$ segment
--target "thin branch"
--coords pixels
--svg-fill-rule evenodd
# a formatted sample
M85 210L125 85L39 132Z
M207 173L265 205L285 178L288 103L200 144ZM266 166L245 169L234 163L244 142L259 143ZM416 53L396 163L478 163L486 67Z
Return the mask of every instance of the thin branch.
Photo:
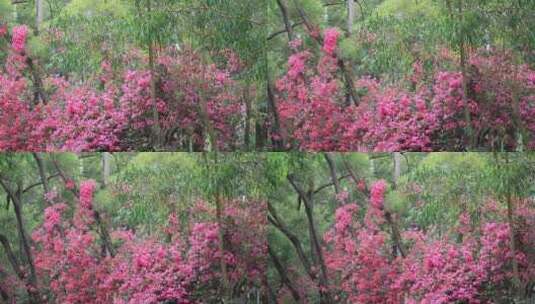
M329 182L329 183L324 184L315 189L312 193L315 194L319 192L328 187L333 186L333 182ZM351 177L351 174L346 174L337 178L338 181L340 181L347 178Z
M268 41L273 39L277 36L284 33L287 33L288 31L287 29L283 29L278 31L277 31L270 34L267 38ZM302 21L298 22L297 22L291 25L292 30L293 29L299 26L304 24L304 22Z
M39 182L37 182L28 186L23 190L22 191L23 194L38 186L43 184L43 182L41 181ZM58 173L56 173L52 175L47 177L46 180L49 181L54 178L58 177L61 175Z
M286 5L283 1L285 0L277 0L277 4L281 13L285 27L285 32L287 33L289 42L294 40L293 33L293 27L294 26L290 25L288 10Z

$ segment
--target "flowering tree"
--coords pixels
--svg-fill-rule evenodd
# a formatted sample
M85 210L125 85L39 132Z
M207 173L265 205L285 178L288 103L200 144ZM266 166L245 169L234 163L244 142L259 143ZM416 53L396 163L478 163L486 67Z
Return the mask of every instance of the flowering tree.
M526 282L533 278L535 267L534 258L529 250L519 250L513 254L509 246L509 226L506 219L505 210L493 209L491 201L488 209L496 214L487 214L476 228L471 223L470 216L465 213L461 214L456 233L462 236L462 242L456 241L454 235L445 235L436 239L431 233L415 230L409 230L402 233L405 244L411 246L407 254L402 256L391 256L389 243L393 242L392 237L382 228L387 223L383 203L386 184L382 180L372 184L370 202L363 220L359 216L359 205L350 202L337 209L333 227L324 236L327 249L326 257L328 266L334 279L332 289L337 291L339 298L349 303L359 302L368 303L376 302L387 303L487 303L492 300L506 296L500 293L500 287L508 284L514 278L511 266L512 260L516 260L522 269L522 280ZM533 225L533 210L527 201L519 201L523 211L516 214L520 223ZM519 230L518 237L523 244L520 248L529 248L535 241L529 230Z
M257 220L262 217L263 207L261 202L229 201L224 213L226 233L224 251L219 250L219 225L213 220L215 211L202 200L195 207L196 220L191 222L189 231L181 231L176 214L170 214L168 225L162 232L169 236L168 241L161 240L156 237L143 237L126 230L115 230L110 233L114 249L107 251L95 232L100 230L93 204L93 195L96 184L92 181L84 181L80 185L78 202L72 207L54 193L46 194L52 205L45 210L43 225L32 234L35 244L35 263L42 286L39 286L51 300L64 303L196 303L221 298L222 275L219 268L221 258L228 265L230 286L259 286L265 269L264 260L266 247L265 240L261 236L264 232L264 223Z
M468 88L464 88L463 73L439 69L434 72L433 84L424 83L421 64L415 63L415 73L411 78L415 91L403 89L402 84L388 87L375 79L364 77L355 81L352 85L360 94L356 103L346 103L346 89L339 84L346 80L337 53L337 40L340 35L336 29L329 28L324 31L321 52L317 61L311 50L301 50L301 40L290 41L290 47L296 51L289 57L287 72L277 81L279 110L284 136L291 147L306 150L368 151L435 150L461 150L474 145L486 148L528 146L533 146L534 71L526 65L515 65L508 54L475 54L470 58L471 72L466 80Z
M26 26L15 26L9 36L7 32L1 36L11 42L3 72L0 76L0 150L57 151L133 150L145 146L150 147L153 143L153 127L157 124L163 146L199 150L220 150L231 149L239 144L238 130L244 113L242 101L237 95L237 86L230 76L240 67L234 57L230 58L228 67L219 68L212 64L207 64L192 50L179 51L172 49L158 58L159 69L157 73L136 69L128 69L114 72L109 63L103 61L101 74L96 82L103 88L98 90L95 81L87 81L81 84L74 84L61 77L42 77L37 73L36 66L26 52L26 42L28 30ZM154 119L151 89L152 77L158 77L154 81L157 93L156 107L159 120ZM140 61L146 60L142 55ZM123 73L122 77L114 76Z

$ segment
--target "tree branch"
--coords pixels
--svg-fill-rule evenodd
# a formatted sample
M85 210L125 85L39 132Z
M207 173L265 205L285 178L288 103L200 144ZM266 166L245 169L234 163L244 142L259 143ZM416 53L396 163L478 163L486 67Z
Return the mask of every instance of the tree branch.
M285 269L282 265L272 248L272 247L268 245L268 252L279 275L283 284L287 286L290 291L290 292L296 303L300 303L302 302L299 294L296 287L295 287L293 283L289 278Z
M289 42L294 40L293 33L293 27L290 23L288 15L288 11L286 5L282 2L285 0L277 0L277 4L281 13L285 27L285 32L287 33Z
M29 191L35 187L36 187L43 184L42 180L41 182L39 182L32 184L28 186L23 190L22 191L23 194ZM47 177L46 180L49 181L53 178L61 176L58 174L60 173L56 173L52 175Z
M49 193L50 189L48 184L48 180L45 173L44 167L43 160L40 154L36 153L32 153L32 155L37 165L41 182L42 183L45 194ZM48 200L44 200L48 203L47 204L51 205L51 204Z
M311 266L310 262L306 256L304 252L303 248L299 239L296 235L292 233L286 225L279 217L275 209L269 201L268 204L268 213L269 211L268 221L287 237L289 239L297 253L298 256L305 270L311 279L313 280L316 278L311 270Z
M315 194L319 192L328 187L333 186L333 182L329 182L329 183L324 184L320 186L313 191L313 194ZM351 174L346 174L337 178L337 181L340 181L349 177L351 177Z
M277 36L284 33L287 33L288 31L287 29L283 29L272 33L269 35L268 36L266 40L271 40ZM294 29L296 27L304 24L304 22L302 21L298 22L297 22L293 24L292 24L290 28Z
M9 241L5 235L1 234L0 235L0 242L2 245L13 270L19 278L20 280L24 280L24 273L21 268L16 255L14 254L9 242Z
M296 192L302 197L305 207L305 212L307 217L311 239L321 271L320 274L320 297L322 298L321 302L326 303L332 303L331 294L330 296L328 277L327 272L327 268L325 264L323 254L314 220L313 213L313 203L312 198L313 194L312 192L306 193L297 185L295 181L293 176L290 174L286 176L288 180Z
M328 152L324 152L326 153L323 153L325 159L328 165L331 178L333 184L335 189L335 193L338 194L340 193L340 188L338 180L335 166L334 161L330 153Z

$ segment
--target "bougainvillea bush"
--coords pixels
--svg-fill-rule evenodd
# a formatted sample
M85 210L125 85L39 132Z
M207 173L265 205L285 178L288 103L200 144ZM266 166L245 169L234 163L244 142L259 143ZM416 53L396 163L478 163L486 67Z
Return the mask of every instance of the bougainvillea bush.
M102 219L95 209L93 197L96 185L92 180L81 182L78 202L67 203L55 193L45 195L52 205L45 210L43 224L33 232L32 237L35 244L35 266L37 270L39 286L33 287L39 290L44 302L63 303L209 303L230 296L237 298L239 294L253 287L259 288L265 269L265 258L267 247L265 236L264 203L233 200L225 202L221 225L216 220L214 207L203 201L199 201L191 212L194 216L185 230L174 213L170 214L167 227L163 227L159 237L138 235L133 230L117 229L109 232L109 241L102 237ZM222 273L223 261L227 274ZM223 238L219 237L223 228Z
M294 50L288 61L287 72L277 81L278 97L278 109L281 120L282 135L286 140L288 148L305 150L342 151L407 151L465 150L472 148L492 149L497 148L513 149L521 147L533 147L535 143L534 113L535 109L535 72L526 65L514 64L513 58L508 53L488 51L474 53L467 62L466 79L456 63L452 63L453 68L446 69L446 63L452 56L444 56L451 52L446 49L438 57L442 56L441 65L434 68L430 75L425 75L421 62L415 62L413 75L403 83L387 85L372 77L363 77L352 80L351 89L355 91L355 98L348 98L347 78L348 66L342 70L343 64L337 52L337 44L340 34L336 29L326 29L322 35L314 32L315 39L322 41L323 45L317 56L313 50L303 49L301 40L292 41L289 46Z
M535 258L534 254L535 236L531 228L535 223L535 212L530 201L520 200L516 202L518 207L515 213L515 237L518 245L513 255L510 245L510 226L507 220L506 210L491 200L487 203L486 211L478 221L473 221L467 213L461 213L456 227L452 227L451 231L443 235L437 235L430 231L425 231L415 228L402 231L400 244L396 244L392 237L391 222L388 218L384 203L386 184L383 180L371 185L369 204L362 204L347 202L336 210L334 226L324 235L326 254L326 263L332 280L330 288L340 302L347 303L492 303L514 297L506 292L514 279L512 262L516 260L521 287L535 278ZM402 246L401 250L393 246Z
M112 68L108 62L103 62L100 74L84 82L68 81L65 77L45 75L36 62L27 54L26 43L29 29L25 26L14 26L10 33L1 30L0 38L7 41L7 58L0 71L0 150L49 151L89 151L104 150L108 151L127 150L165 149L204 150L208 149L231 150L239 144L238 137L244 111L243 101L238 97L237 84L231 77L240 67L239 61L234 54L228 55L228 64L224 67L219 67L202 59L195 51L184 47L180 51L174 48L163 49L156 61L153 73L148 68L147 56L134 52L125 56L122 68Z

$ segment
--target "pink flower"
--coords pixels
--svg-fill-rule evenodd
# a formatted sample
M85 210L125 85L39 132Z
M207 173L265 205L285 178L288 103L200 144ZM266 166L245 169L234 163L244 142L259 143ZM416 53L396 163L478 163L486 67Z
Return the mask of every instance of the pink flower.
M0 26L0 37L2 37L7 34L7 25L3 24L1 25Z
M22 53L25 49L26 42L28 31L28 29L26 25L19 25L21 26L17 26L13 27L12 32L12 48L17 52Z
M45 219L44 222L43 226L47 231L51 231L56 225L60 223L61 217L61 215L58 209L58 208L53 207L49 207L45 209L44 214Z
M75 184L73 180L72 179L68 179L65 184L65 187L70 190L74 189L75 188Z
M288 75L294 78L303 73L305 68L305 60L306 56L302 53L291 55L288 61L289 66Z
M385 181L381 179L377 181L372 185L371 189L371 193L370 199L372 206L378 209L382 209L384 204L384 197L386 190L387 185L386 181Z
M328 54L329 55L333 55L336 49L337 45L337 41L340 34L336 28L329 28L324 31L324 43L323 48L324 52Z
M93 193L95 189L96 184L93 180L89 180L87 181L83 181L80 186L80 204L82 208L87 209L92 209L92 205Z
M355 204L347 204L337 209L335 213L335 226L337 233L341 233L347 229L351 224L353 217L353 216L358 210L358 206Z

